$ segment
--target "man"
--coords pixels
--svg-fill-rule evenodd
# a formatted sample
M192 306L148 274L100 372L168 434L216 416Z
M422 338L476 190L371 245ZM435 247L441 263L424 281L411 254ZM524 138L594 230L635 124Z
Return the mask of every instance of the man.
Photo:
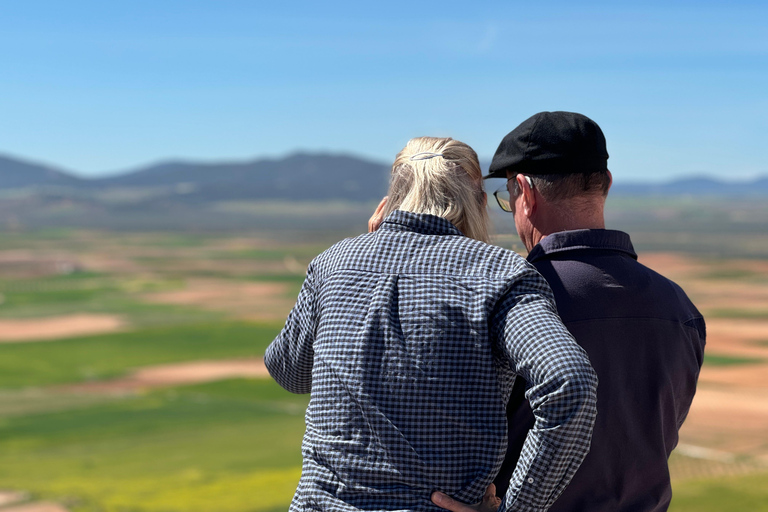
M569 485L549 511L609 512L628 511L654 512L667 510L672 495L667 460L678 441L678 432L687 414L694 395L705 345L705 326L703 318L679 286L636 261L637 257L627 233L605 229L604 204L611 182L604 135L596 123L582 115L566 112L541 112L525 121L502 140L486 178L507 177L507 184L495 193L499 206L513 214L517 232L529 252L527 259L550 282L563 323L587 352L599 377L598 412L590 451ZM507 457L496 482L499 497L503 495L534 417L526 400L527 384L518 376L508 407L509 443ZM475 510L437 492L432 501L455 512ZM483 505L490 510L494 501L490 492Z

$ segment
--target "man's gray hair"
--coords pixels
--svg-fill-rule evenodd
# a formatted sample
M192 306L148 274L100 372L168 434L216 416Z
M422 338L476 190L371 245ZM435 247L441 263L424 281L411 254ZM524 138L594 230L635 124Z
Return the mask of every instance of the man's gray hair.
M551 202L557 202L595 195L606 196L611 184L610 176L605 170L596 172L561 174L528 175L533 185L545 199ZM515 196L519 193L516 183Z

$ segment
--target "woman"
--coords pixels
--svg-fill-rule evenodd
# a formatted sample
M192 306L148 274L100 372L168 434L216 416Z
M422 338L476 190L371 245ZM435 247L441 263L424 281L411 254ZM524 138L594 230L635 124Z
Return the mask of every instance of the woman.
M283 330L266 351L265 362L274 379L292 393L312 393L306 416L302 475L290 511L437 510L430 500L432 491L442 491L465 503L478 503L501 465L506 447L505 405L516 373L533 385L528 395L540 421L530 436L502 509L544 510L565 486L585 454L594 414L594 375L584 352L577 346L556 316L549 287L535 270L513 252L487 244L489 223L480 167L475 152L466 144L447 138L412 138L393 163L389 200L382 207L385 218L377 231L339 242L313 260L295 306Z

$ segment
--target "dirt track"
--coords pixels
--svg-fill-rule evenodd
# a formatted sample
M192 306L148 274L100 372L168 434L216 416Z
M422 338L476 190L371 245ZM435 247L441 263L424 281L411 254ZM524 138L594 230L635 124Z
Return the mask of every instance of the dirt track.
M700 386L689 415L681 431L681 443L714 448L737 455L746 456L768 465L768 448L766 441L766 432L768 432L768 399L763 391L746 392L741 389L725 390L711 389L706 386Z
M68 512L66 508L56 503L50 502L26 502L29 498L27 493L16 491L6 491L0 490L0 509L3 512Z
M117 315L95 314L76 314L61 316L26 319L0 319L0 343L7 342L21 342L50 341L62 338L84 335L98 334L117 331L126 326L123 319Z
M27 494L22 492L14 491L6 491L0 490L0 508L5 506L23 501L27 499Z
M123 393L152 388L200 383L238 377L253 378L268 377L269 375L262 358L190 362L145 367L138 369L127 377L106 381L91 382L62 387L61 390L73 392L106 393Z
M143 296L144 301L168 304L187 305L215 311L222 311L238 317L254 320L283 320L295 301L295 297L288 297L288 285L280 283L246 282L217 279L188 279L185 289L147 294Z
M68 509L57 503L51 502L34 502L25 504L11 506L7 508L1 508L2 512L68 512Z

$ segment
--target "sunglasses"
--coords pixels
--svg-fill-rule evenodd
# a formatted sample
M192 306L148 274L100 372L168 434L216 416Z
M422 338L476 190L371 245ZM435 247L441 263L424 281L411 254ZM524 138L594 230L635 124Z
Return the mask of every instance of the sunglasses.
M517 197L520 191L516 180L517 174L515 176L508 178L505 184L494 192L493 194L497 202L503 211L513 213L512 203L513 197ZM514 183L515 189L511 195L509 191L509 180L515 180ZM532 188L534 188L534 184L529 176L524 176L528 184Z

